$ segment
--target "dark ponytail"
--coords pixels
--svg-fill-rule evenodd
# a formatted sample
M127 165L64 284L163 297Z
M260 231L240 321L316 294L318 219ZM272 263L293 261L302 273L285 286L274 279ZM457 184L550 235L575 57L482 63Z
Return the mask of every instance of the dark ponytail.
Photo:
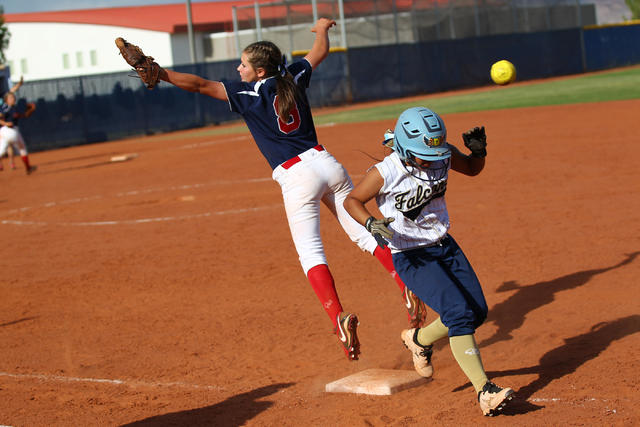
M244 51L247 55L248 61L254 70L261 68L265 71L264 78L275 76L276 80L276 87L278 98L278 113L280 120L286 123L298 97L298 90L294 82L293 77L286 69L286 59L281 53L280 49L273 43L268 41L259 41L246 47Z

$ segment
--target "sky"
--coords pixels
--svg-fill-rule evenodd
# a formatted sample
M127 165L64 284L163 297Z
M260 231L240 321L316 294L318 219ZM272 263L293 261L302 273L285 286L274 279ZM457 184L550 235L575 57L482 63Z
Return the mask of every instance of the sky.
M2 5L6 14L19 13L38 12L57 11L87 9L150 5L169 4L186 4L186 0L0 0L0 5ZM214 1L216 0L191 0L191 4L202 2Z

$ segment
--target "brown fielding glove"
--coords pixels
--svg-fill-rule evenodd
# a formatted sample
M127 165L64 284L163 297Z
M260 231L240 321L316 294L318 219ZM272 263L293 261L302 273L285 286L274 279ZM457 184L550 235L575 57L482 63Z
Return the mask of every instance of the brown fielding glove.
M125 60L137 73L143 82L147 85L148 89L153 89L159 81L159 76L160 66L155 62L153 57L145 55L139 47L129 43L119 36L115 41L116 46L119 48L121 54Z

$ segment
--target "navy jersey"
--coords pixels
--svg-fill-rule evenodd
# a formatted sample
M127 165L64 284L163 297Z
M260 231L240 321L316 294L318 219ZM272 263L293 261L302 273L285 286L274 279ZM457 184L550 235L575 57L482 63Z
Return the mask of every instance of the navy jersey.
M13 122L13 125L16 126L18 125L18 110L16 105L10 106L4 102L0 108L0 114L2 114L2 120L9 122Z
M247 83L243 82L223 82L227 94L231 110L242 115L258 147L268 162L272 169L284 162L317 145L318 141L309 104L306 95L312 72L312 66L305 58L290 65L288 69L293 76L298 89L299 96L295 106L291 111L290 116L280 121L277 110L276 78L273 77L256 82Z

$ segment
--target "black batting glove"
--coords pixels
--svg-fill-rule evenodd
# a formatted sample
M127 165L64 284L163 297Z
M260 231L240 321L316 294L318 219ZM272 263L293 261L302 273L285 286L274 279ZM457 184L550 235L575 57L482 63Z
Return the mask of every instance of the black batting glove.
M392 222L396 219L389 217L382 219L377 219L372 216L367 219L365 223L365 227L373 236L376 240L379 246L383 249L389 242L383 238L385 237L391 239L394 233L394 232L386 227Z
M476 127L467 131L462 135L464 142L465 146L469 149L474 157L478 158L482 158L486 157L487 153L486 146L487 146L485 130L484 126L480 127Z

